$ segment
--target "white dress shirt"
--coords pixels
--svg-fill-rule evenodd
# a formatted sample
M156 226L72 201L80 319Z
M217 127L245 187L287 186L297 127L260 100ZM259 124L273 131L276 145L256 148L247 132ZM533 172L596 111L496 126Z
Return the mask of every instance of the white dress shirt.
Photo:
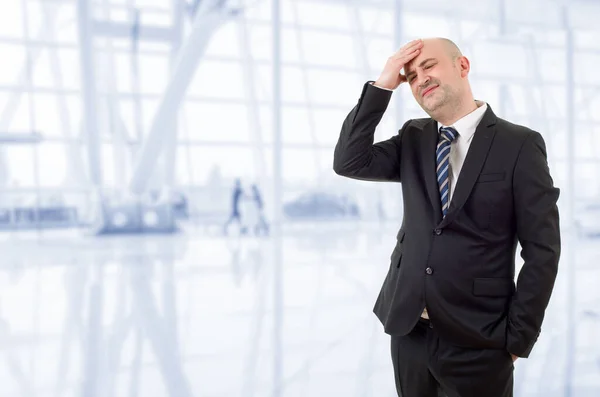
M449 161L450 165L449 184L450 182L449 201L451 202L458 179L461 170L476 129L482 118L487 108L487 103L480 101L476 101L477 109L458 120L452 126L444 126L438 122L438 137L440 127L452 127L457 131L459 135L451 144Z

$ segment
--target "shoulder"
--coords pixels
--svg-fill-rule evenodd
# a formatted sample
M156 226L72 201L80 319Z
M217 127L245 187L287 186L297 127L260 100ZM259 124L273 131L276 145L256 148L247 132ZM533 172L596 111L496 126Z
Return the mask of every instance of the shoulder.
M433 120L430 118L418 118L416 119L410 119L405 125L406 128L411 128L421 130L429 123Z
M432 120L431 118L417 118L415 119L409 119L406 121L398 132L399 135L412 135L413 132L417 133L423 130Z
M543 142L543 138L541 133L529 127L506 120L498 117L496 127L501 138L521 147L528 141L534 141Z

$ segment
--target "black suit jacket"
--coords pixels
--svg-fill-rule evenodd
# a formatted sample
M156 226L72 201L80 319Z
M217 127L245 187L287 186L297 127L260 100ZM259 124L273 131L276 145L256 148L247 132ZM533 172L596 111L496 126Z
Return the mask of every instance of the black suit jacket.
M387 140L374 144L374 132L388 105L392 93L366 83L357 105L346 117L335 149L333 167L337 174L360 180L402 182L404 216L391 257L388 272L374 307L375 312L388 334L405 335L414 327L426 305L432 325L451 343L473 348L502 348L521 357L528 357L538 336L555 281L560 253L559 215L557 205L560 190L555 187L549 171L544 140L539 133L525 127L513 124L496 116L489 105L473 137L451 201L448 214L443 219L436 177L435 151L438 140L437 122L429 118L408 120L398 134ZM517 242L521 244L521 256L525 260L515 285L515 258Z

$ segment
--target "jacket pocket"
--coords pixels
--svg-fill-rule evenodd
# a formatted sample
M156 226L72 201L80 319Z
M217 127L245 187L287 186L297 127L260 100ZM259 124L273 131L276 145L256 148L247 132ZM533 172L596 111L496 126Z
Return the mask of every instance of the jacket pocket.
M403 253L403 248L402 248L405 235L405 230L401 228L398 233L397 236L397 242L391 256L391 264L398 268L400 267L400 264Z
M508 278L475 278L473 281L473 295L480 296L489 296L493 297L495 296L500 297L505 296L509 296L513 294L515 288L513 280Z
M490 173L480 174L477 180L477 183L490 182L501 181L505 179L505 172L498 172L496 173Z
M400 245L397 245L394 249L391 256L391 265L397 267L395 268L399 268L400 266L401 261L402 257L402 249Z
M402 243L404 239L405 234L405 230L404 229L400 229L397 234L397 241L398 243Z

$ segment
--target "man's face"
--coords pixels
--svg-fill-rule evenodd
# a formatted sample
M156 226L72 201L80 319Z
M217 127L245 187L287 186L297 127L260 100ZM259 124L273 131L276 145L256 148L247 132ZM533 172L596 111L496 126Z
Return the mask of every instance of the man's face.
M435 113L445 105L452 102L455 99L459 98L462 88L464 82L461 76L460 60L453 61L449 52L442 43L435 41L426 41L422 49L421 53L404 67L406 77L411 88L413 95L421 107L429 114Z

